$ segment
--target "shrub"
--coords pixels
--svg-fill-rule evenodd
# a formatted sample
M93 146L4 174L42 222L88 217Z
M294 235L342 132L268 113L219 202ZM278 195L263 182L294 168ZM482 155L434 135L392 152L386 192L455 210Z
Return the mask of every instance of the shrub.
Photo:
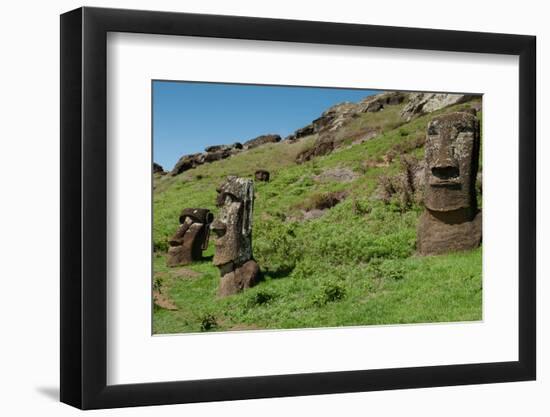
M161 277L155 277L153 281L153 291L155 291L159 293L160 295L162 292L163 278Z
M297 208L300 208L304 210L308 210L317 209L322 210L329 209L333 207L343 201L347 197L347 192L343 191L335 191L333 192L316 193L312 195L307 199L297 205Z
M168 250L168 243L165 239L161 238L162 239L155 240L153 244L153 251L156 252L167 252Z
M260 266L264 271L291 270L295 266L297 261L301 258L301 249L299 240L296 238L295 227L298 227L293 223L285 223L276 219L259 220L255 225L253 231L253 245L254 255Z
M403 279L405 276L405 268L398 262L391 260L384 260L380 258L373 258L369 263L367 268L367 272L373 279L382 280L384 279L397 281Z
M328 282L323 284L321 288L321 292L315 295L313 300L313 304L317 306L322 306L332 302L340 301L345 297L346 291L344 287L340 284L335 282Z
M200 325L200 331L203 332L211 330L217 327L218 325L216 319L213 315L209 314L205 314L199 319L201 324Z
M261 306L269 303L272 302L275 297L274 295L268 292L264 291L258 291L257 293L252 295L248 298L247 305L248 307L253 308L251 307Z
M359 216L363 216L371 212L372 209L370 204L368 200L361 200L354 197L353 202L353 210L354 214Z

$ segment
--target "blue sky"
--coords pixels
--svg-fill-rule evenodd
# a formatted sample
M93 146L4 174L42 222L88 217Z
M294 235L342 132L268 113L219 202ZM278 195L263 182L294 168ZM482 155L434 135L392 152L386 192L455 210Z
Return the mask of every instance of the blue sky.
M165 170L171 170L181 155L204 151L205 146L246 141L260 135L269 133L278 134L283 137L308 124L330 106L345 101L356 102L369 95L378 93L374 90L368 90L304 87L288 87L211 83L153 81L153 143L154 161L162 165Z

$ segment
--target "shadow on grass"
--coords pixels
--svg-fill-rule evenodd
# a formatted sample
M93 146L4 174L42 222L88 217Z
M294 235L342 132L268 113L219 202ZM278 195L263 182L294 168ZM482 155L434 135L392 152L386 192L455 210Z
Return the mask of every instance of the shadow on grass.
M264 279L268 277L271 279L279 279L288 277L292 272L294 268L295 267L282 267L275 270L270 270L262 271L262 275L261 280L266 280Z

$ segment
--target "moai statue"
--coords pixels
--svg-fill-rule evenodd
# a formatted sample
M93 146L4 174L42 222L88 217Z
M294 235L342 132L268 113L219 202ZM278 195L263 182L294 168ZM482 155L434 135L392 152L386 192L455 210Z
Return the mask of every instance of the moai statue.
M466 112L456 112L433 118L428 125L425 149L425 175L424 198L425 211L420 218L417 231L417 251L423 255L438 254L475 248L479 246L482 236L482 216L477 207L476 190L475 184L478 167L480 139L480 130L479 123L475 116Z
M202 259L202 252L207 249L209 237L209 227L213 220L213 215L208 209L198 208L185 208L182 212L179 218L179 226L175 234L169 241L170 247L168 251L167 264L169 266L187 265L194 261Z
M255 285L260 273L257 263L253 260L252 247L252 220L254 197L253 180L230 176L218 189L217 205L221 207L220 214L210 227L215 235L215 254L212 262L220 269L221 279L218 294L222 297L238 293L244 289Z
M256 181L260 181L269 182L270 178L270 174L269 171L265 170L257 170L255 173L255 179Z

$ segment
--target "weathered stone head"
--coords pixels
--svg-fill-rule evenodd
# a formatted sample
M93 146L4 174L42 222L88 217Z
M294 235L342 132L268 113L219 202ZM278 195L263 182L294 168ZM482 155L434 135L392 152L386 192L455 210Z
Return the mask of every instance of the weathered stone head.
M480 133L478 120L471 112L456 112L433 118L428 125L425 149L425 165L424 204L426 209L420 218L417 230L417 251L422 254L440 254L454 251L472 249L480 245L482 229L482 215L477 209L476 189L475 185L478 167Z
M258 170L256 171L255 172L255 180L258 181L269 182L270 178L270 175L269 171L265 170Z
M476 201L475 183L478 166L479 150L479 123L475 116L470 113L462 112L456 112L434 118L428 125L425 149L425 159L426 165L425 176L424 204L429 210L446 212L461 209L470 209L475 213Z
M180 224L175 234L169 241L170 247L168 253L167 262L168 266L186 265L195 260L200 260L202 256L202 252L207 249L209 237L209 227L213 220L213 215L208 209L198 208L186 208L181 213L179 219Z
M254 285L259 271L257 265L252 259L252 220L254 197L253 180L230 176L218 189L217 205L221 207L220 214L210 227L215 235L215 253L213 262L220 270L222 278L219 292L221 296L233 294Z

